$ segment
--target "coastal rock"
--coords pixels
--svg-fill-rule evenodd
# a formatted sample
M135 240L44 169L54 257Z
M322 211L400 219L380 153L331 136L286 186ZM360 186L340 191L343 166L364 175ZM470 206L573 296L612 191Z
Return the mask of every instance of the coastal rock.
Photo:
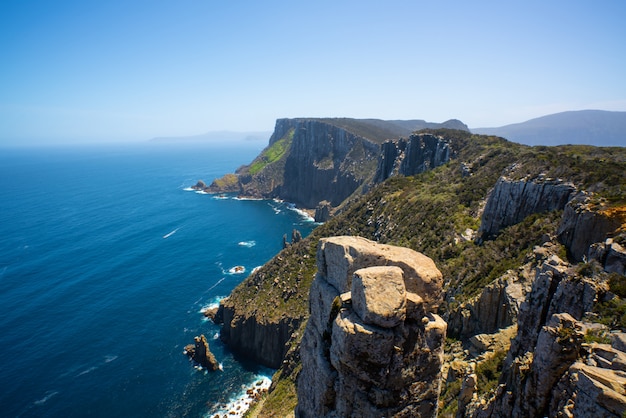
M331 215L331 208L330 202L326 201L321 201L315 209L315 213L314 218L315 222L325 222L329 220Z
M605 241L608 235L617 230L622 224L624 220L620 217L621 213L615 213L600 210L594 207L590 194L581 192L567 204L564 210L562 221L557 232L559 241L563 243L568 249L576 261L581 261L585 258L589 258L589 249L592 244Z
M317 253L318 273L311 287L310 302L310 319L306 327L300 351L302 367L297 386L298 398L296 417L324 417L347 416L373 417L388 416L436 416L438 395L440 390L446 323L429 309L438 304L441 290L440 274L430 259L414 251L397 247L385 246L357 237L333 237L320 240ZM409 287L422 293L408 292ZM416 284L422 279L428 284Z
M478 234L481 239L486 239L498 233L501 229L518 223L531 214L547 212L563 209L576 191L575 185L555 180L547 181L529 181L525 180L517 181L510 180L502 176L497 182L489 196L481 219L481 223Z
M441 302L441 290L443 282L443 277L431 259L422 254L407 248L380 244L361 237L347 236L340 236L327 239L321 239L317 254L318 272L341 293L350 291L353 273L360 268L378 266L395 266L403 269L406 290L416 294L422 298L427 309L432 310L439 306Z
M406 291L403 276L403 271L398 267L370 267L358 270L354 274L351 286L352 305L355 312L366 324L375 325L385 328L392 328L405 321L406 315Z
M250 165L241 167L235 173L214 181L208 189L211 193L236 192L245 196L265 198L279 198L309 209L317 208L321 202L328 202L328 213L325 205L321 206L317 222L325 222L332 209L337 207L356 192L367 189L375 176L380 152L380 144L387 140L409 135L416 130L427 128L444 128L468 131L467 126L457 120L450 120L441 124L426 122L422 120L388 121L373 119L328 118L297 118L293 119L278 119L268 145ZM445 144L441 142L439 148L431 149L430 136L423 138L416 136L406 148L408 159L403 164L402 171L409 175L423 169L434 168L447 158Z
M279 368L287 351L285 344L289 339L294 329L299 328L301 318L282 317L277 320L272 320L261 318L249 313L239 314L236 305L235 301L229 299L224 303L223 324L220 337L224 343L228 344L234 352L267 367L274 368Z
M194 337L195 344L190 344L185 347L185 353L194 361L204 368L210 371L215 371L219 369L219 364L213 354L209 349L209 345L204 335Z
M410 176L418 174L437 167L449 161L451 153L448 143L441 137L430 134L413 134L407 139L403 138L387 141L381 145L381 151L375 176L374 177L374 182L379 183L392 176L400 175L405 176Z

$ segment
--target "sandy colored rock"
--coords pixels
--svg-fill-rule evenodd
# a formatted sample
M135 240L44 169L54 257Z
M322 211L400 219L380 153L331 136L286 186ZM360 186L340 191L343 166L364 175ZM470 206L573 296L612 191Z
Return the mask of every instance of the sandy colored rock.
M388 267L371 267L358 270L354 273L351 288L352 303L355 313L367 324L375 325L386 328L395 327L406 319L406 292L402 269L394 266Z
M380 266L397 266L403 270L406 290L420 295L431 310L435 308L441 303L441 292L443 281L442 275L432 260L424 255L408 248L380 244L361 237L346 236L321 239L318 249L318 271L341 293L345 292L350 290L353 275L356 270L367 267Z

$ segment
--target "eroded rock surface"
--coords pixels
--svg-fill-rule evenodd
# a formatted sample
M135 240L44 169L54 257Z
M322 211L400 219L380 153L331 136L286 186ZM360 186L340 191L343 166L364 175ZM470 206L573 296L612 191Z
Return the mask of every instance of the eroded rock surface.
M436 416L440 386L446 323L431 311L440 303L442 277L430 258L409 249L383 245L359 237L334 237L321 240L317 252L318 273L311 288L310 301L310 318L305 331L300 351L302 367L297 386L298 396L297 417L327 417Z
M215 371L219 369L219 364L213 354L210 350L209 345L204 335L194 337L195 344L188 344L185 348L185 353L194 361L204 368L210 371Z

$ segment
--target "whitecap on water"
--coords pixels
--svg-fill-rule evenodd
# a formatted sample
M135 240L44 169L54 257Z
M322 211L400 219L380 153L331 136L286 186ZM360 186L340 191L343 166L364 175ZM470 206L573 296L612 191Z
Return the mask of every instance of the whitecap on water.
M250 248L255 246L256 245L256 241L252 240L248 241L242 241L237 244L240 246L246 247Z
M42 405L48 401L51 398L59 393L58 391L49 391L45 393L44 397L38 400L34 401L34 404L37 405Z

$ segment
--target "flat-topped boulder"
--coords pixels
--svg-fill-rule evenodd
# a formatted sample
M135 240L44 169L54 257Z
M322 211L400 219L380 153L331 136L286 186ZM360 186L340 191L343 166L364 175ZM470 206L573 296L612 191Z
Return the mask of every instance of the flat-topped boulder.
M441 293L443 278L432 259L412 249L382 244L360 237L350 236L340 236L321 239L317 255L318 271L341 293L351 290L351 283L354 272L362 268L377 266L397 266L403 270L406 290L419 295L429 310L434 310L441 301Z
M384 328L392 328L404 321L406 317L406 291L402 269L395 266L378 266L357 270L354 274L351 287L352 306L355 312L365 324L377 325Z

